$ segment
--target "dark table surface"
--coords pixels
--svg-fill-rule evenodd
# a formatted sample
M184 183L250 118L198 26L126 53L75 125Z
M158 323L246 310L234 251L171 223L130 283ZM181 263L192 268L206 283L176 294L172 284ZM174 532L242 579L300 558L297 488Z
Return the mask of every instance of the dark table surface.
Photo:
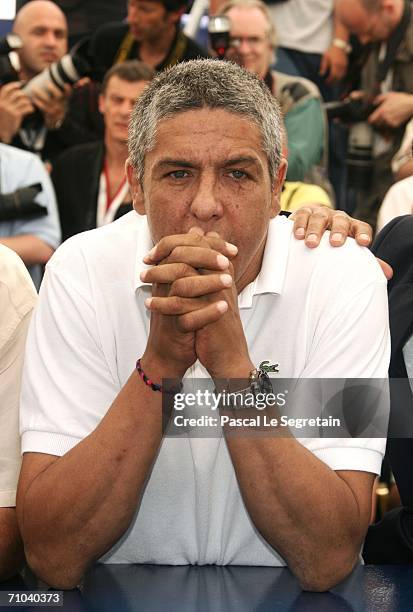
M287 569L262 567L168 566L98 565L88 573L80 590L63 592L64 606L47 608L69 612L164 612L252 612L297 611L322 612L367 611L388 612L413 610L413 566L359 566L348 579L328 593L310 593L301 591L297 582ZM0 585L0 591L25 590L34 588L29 579L15 580ZM0 610L39 610L34 607L7 607Z

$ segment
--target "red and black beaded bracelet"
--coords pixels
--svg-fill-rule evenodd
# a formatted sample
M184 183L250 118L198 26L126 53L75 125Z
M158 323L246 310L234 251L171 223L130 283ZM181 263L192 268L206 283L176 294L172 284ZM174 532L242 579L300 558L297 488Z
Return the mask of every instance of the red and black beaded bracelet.
M139 358L136 363L136 369L140 377L147 386L150 386L153 391L155 391L162 392L163 390L162 386L163 385L154 383L150 378L146 375L141 366L141 359Z

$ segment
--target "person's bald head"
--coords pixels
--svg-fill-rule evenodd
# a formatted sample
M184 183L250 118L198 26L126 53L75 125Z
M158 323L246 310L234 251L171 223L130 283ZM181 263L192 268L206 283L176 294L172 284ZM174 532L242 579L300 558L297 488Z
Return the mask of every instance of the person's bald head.
M404 0L336 0L335 9L336 17L346 26L349 31L357 36L362 44L387 40L399 24L403 14L404 4Z
M23 46L19 53L21 64L21 78L26 79L31 78L55 61L61 58L67 51L67 38L68 34L66 17L59 7L50 0L33 0L23 6L17 14L13 26L13 32L19 35L23 42Z

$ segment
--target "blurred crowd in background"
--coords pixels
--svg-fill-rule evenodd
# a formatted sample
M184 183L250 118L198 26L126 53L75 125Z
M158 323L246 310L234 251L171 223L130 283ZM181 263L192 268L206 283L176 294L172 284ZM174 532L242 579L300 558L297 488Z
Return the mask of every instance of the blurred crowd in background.
M15 21L10 22L10 35L1 39L0 54L0 241L20 254L39 287L41 269L62 239L114 220L131 209L131 197L123 169L127 154L127 125L133 103L156 73L176 63L198 57L216 57L218 61L235 61L264 80L280 103L285 123L284 153L289 164L281 207L289 212L305 204L316 203L341 209L380 230L392 217L412 211L410 187L413 164L410 153L413 136L413 15L407 0L281 0L265 3L260 0L196 0L191 8L185 0L131 0L124 2L65 0L17 0Z

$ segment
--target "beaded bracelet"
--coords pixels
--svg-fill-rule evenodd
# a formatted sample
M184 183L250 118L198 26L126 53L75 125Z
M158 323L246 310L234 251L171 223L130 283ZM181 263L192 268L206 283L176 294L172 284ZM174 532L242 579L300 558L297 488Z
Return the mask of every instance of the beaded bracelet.
M136 369L140 377L147 386L150 386L153 391L163 392L163 389L161 384L157 384L150 380L144 372L141 366L141 359L139 358L136 363Z
M136 369L140 377L144 383L148 386L150 386L153 391L157 391L169 395L174 395L179 392L183 390L183 383L181 382L176 386L166 387L160 384L154 383L145 373L141 365L141 359L138 359L136 363Z

